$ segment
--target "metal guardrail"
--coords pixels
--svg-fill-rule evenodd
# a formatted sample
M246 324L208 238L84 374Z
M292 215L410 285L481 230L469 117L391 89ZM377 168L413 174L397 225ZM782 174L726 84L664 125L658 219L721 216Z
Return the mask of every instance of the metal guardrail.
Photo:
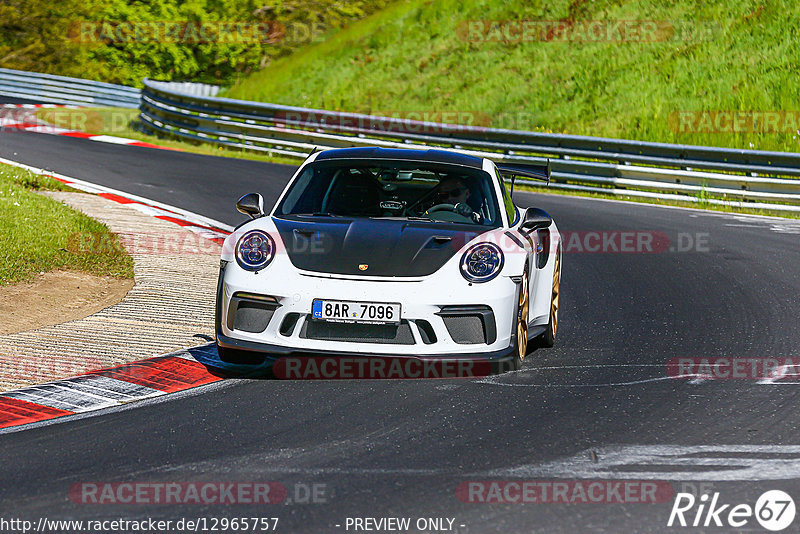
M145 79L139 117L147 129L183 138L260 152L304 158L312 148L371 146L412 148L443 147L510 163L542 163L545 158L551 158L552 178L550 187L638 197L703 202L782 211L800 211L800 154L683 145L464 126L328 111L187 94L173 89L166 83Z
M140 90L136 88L89 80L0 68L0 95L31 100L44 103L90 106L124 107L135 108L139 106L140 98Z
M159 82L163 88L173 91L188 95L207 97L215 97L220 91L220 86L194 82L172 82Z

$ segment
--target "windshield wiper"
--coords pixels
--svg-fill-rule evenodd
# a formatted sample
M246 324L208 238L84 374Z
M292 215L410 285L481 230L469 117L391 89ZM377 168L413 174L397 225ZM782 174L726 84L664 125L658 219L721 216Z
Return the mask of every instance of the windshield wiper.
M314 217L341 217L343 216L327 212L315 212L311 213L305 213L295 214L299 216Z
M429 222L442 223L450 223L454 221L445 221L433 219L429 217L417 216L410 216L405 218L408 219L406 220L413 221Z
M418 216L391 215L393 216L375 216L369 217L370 219L381 220L403 220L426 221L432 221L434 220L426 217Z

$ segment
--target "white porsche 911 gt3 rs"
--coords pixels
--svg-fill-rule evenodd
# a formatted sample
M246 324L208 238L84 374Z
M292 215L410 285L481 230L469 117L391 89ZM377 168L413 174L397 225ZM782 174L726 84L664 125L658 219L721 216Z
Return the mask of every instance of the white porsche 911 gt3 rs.
M265 363L284 356L385 356L402 358L491 361L497 370L518 368L534 346L552 346L557 332L562 241L552 217L539 208L517 209L502 177L520 175L549 180L549 166L498 166L488 159L441 150L368 148L326 150L310 155L293 176L269 215L265 214L261 195L253 193L241 197L236 209L252 217L224 241L217 294L216 323L217 346L221 361L239 364Z

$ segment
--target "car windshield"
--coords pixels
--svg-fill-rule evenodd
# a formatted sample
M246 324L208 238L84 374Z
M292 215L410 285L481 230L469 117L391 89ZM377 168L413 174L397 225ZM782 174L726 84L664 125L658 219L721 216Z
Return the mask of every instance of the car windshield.
M293 184L276 210L276 215L340 216L345 217L398 218L467 224L495 227L502 225L491 175L482 170L458 165L398 160L325 160L309 164Z

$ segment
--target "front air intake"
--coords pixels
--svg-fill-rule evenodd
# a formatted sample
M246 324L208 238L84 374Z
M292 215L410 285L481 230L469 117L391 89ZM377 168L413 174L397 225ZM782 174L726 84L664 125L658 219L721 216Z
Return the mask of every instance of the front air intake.
M363 343L412 345L416 343L408 323L405 319L399 325L389 324L372 324L342 323L313 320L308 314L300 330L300 338L328 341Z
M496 326L494 314L490 307L483 305L464 305L462 306L441 306L437 315L441 316L450 336L455 343L462 344L492 344L496 339Z
M280 305L274 297L258 295L246 293L235 293L231 299L229 306L227 318L227 325L230 330L236 330L251 333L259 333L265 331L275 311Z

